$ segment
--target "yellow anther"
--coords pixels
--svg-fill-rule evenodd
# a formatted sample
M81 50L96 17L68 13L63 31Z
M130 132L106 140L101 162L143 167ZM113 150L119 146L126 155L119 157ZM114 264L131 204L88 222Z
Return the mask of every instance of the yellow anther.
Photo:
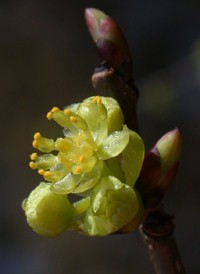
M71 122L77 123L76 122L78 121L76 117L72 116L70 116L70 118Z
M53 107L51 111L52 113L56 113L57 112L61 110L57 107Z
M33 162L32 161L29 163L29 167L32 169L37 169L37 165Z
M36 160L36 159L38 156L36 152L35 152L30 155L30 159L33 161Z
M47 119L50 120L51 120L53 116L52 113L53 112L48 112L46 116Z
M79 163L82 163L84 160L84 155L81 155L79 158Z
M95 96L92 101L92 103L96 103L97 97L98 96Z
M49 171L44 171L43 175L46 177L50 176L52 173Z
M101 97L98 96L97 100L97 104L101 104L102 102L102 101Z
M34 139L37 140L41 137L41 134L38 132L37 131L34 135Z
M102 102L102 100L100 96L97 96L93 98L92 102L94 103L101 104Z
M75 168L73 173L76 174L80 174L81 172L81 168L79 167L77 167Z
M33 140L32 145L34 148L38 148L38 141L37 140Z
M71 114L72 111L69 109L64 109L64 114L67 115Z
M44 175L44 171L45 172L43 169L39 169L38 172L39 175Z

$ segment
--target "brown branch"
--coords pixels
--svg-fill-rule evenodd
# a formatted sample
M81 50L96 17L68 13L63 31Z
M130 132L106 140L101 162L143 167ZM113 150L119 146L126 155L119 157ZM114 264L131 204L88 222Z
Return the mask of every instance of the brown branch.
M174 225L170 216L163 212L157 211L149 214L144 220L140 228L140 232L149 254L150 259L152 263L156 274L185 274L184 266L183 266L175 239L173 235L174 229Z

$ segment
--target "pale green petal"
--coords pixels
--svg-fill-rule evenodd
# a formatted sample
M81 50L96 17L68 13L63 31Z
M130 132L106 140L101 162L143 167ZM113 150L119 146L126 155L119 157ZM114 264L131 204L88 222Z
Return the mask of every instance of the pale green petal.
M109 134L112 132L119 130L121 130L122 127L124 122L124 119L122 111L118 103L114 98L110 97L103 97L101 96L103 104L104 104L107 110L108 116L108 132Z
M81 175L76 175L72 173L68 173L63 179L54 183L52 187L52 191L59 194L66 194L70 193L75 190L76 187L79 182L81 181L82 177Z
M37 157L35 161L35 165L36 164L38 169L42 169L44 170L48 169L53 166L58 162L57 157L55 155L48 153L50 154L43 154Z
M102 161L98 161L93 169L93 170L88 173L83 174L82 179L76 188L73 192L79 194L87 191L96 185L99 181L101 177L101 173L103 169L103 163Z
M88 127L90 130L94 140L95 141L97 145L107 136L108 128L107 110L103 103L94 103L93 101L94 97L92 97L88 100L82 101L84 102L80 104L78 109L77 112L80 116L84 118L87 123Z
M103 141L100 145L97 152L98 156L99 159L104 160L114 157L118 155L124 150L127 145L129 141L129 133L130 135L128 128L125 126L124 126L122 131L116 131L112 133L106 138Z
M122 166L122 170L124 171L126 179L126 183L132 187L133 187L140 173L142 167L144 156L144 146L143 142L141 138L136 132L129 130L130 132L130 137L128 145L122 153L122 160L121 164Z
M91 236L104 236L109 234L113 232L112 225L112 223L108 220L107 220L105 216L95 216L91 210L88 210L86 214L85 220L84 223L85 233Z
M43 173L43 175L44 179L48 181L53 183L57 181L62 179L65 175L66 174L66 170L63 166L62 164L58 163L57 164L53 166L48 170Z
M76 194L85 192L86 191L90 189L96 185L100 178L100 175L96 175L95 177L91 178L91 179L80 183L72 192Z
M60 110L60 111L53 113L52 116L53 120L57 123L62 127L70 127L72 123L71 122L69 118L69 116L65 115L63 111Z
M107 111L105 107L102 103L99 104L95 103L94 104L92 100L88 100L86 101L82 101L84 102L80 104L78 110L77 109L77 114L79 114L86 121L88 125L90 130L94 132L95 131L99 129L100 123L106 120L107 120Z
M85 197L87 198L82 198L82 199L78 201L73 204L74 208L74 211L76 215L79 215L86 211L89 207L90 203L90 197Z
M116 157L108 159L105 162L104 160L105 164L109 170L110 171L108 175L113 175L122 182L125 182L125 175L121 168L121 161L120 156L118 157Z
M97 160L96 157L92 156L89 157L91 158L87 158L87 159L83 161L84 162L80 164L81 169L83 173L87 173L91 172L91 171L94 167Z
M118 103L114 98L111 97L107 97L101 96L100 97L102 100L102 102L105 107L107 111L108 134L114 131L119 130L121 129L124 122L124 119L122 111ZM81 113L81 116L86 118L86 120L89 115L89 110L88 106L91 104L95 97L96 96L93 96L86 99L79 105L78 112Z

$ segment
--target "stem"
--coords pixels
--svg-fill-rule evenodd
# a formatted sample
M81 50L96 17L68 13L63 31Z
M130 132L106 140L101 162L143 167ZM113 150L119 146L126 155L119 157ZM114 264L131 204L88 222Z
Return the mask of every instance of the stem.
M173 235L174 228L174 224L172 222L171 217L163 212L162 213L158 212L153 213L148 215L145 219L140 227L140 232L149 254L150 259L152 263L156 274L186 274L183 264L180 257L177 245L175 239Z

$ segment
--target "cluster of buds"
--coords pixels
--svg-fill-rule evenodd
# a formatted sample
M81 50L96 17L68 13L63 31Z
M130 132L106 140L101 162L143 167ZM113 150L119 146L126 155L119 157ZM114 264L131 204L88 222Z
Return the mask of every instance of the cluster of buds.
M61 110L54 106L47 114L47 120L53 120L63 128L63 137L60 137L55 140L44 137L38 132L34 134L33 147L43 153L39 155L35 152L30 155L31 160L29 164L31 168L37 170L44 180L31 193L28 198L24 200L23 207L29 224L33 230L40 234L47 236L54 236L68 229L77 230L88 235L96 235L101 236L116 232L131 222L136 225L132 229L137 228L143 215L142 204L139 194L135 191L134 186L142 167L144 155L144 147L143 142L137 133L129 129L124 124L123 114L119 105L113 98L96 96L88 98L81 103L71 105Z

